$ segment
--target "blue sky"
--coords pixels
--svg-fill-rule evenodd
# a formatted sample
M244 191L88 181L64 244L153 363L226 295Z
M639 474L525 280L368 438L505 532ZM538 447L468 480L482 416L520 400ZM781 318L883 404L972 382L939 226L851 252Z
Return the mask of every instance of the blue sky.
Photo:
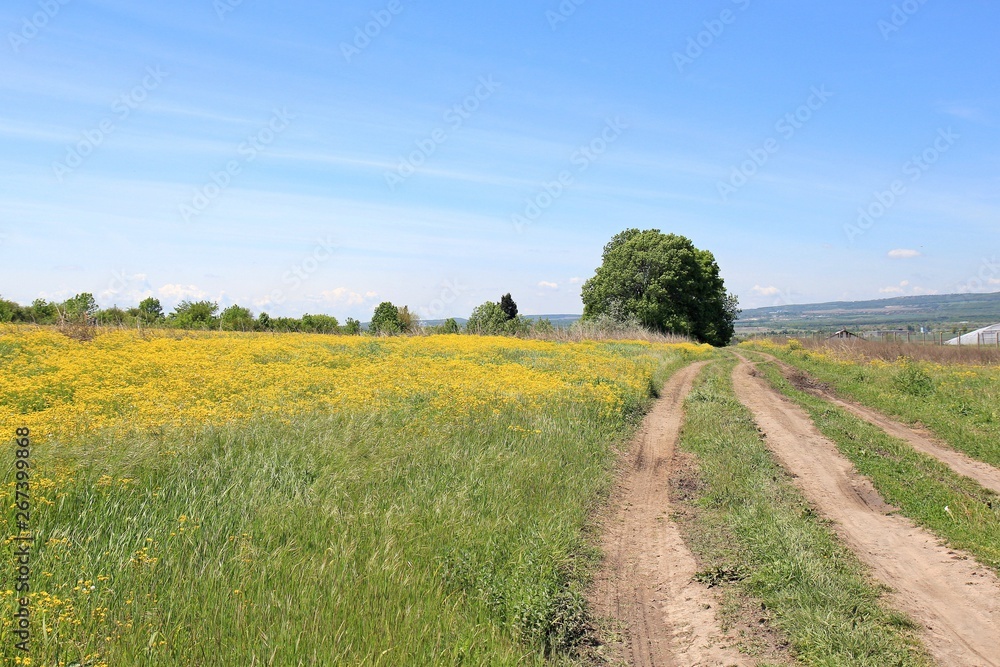
M503 3L403 0L274 3L261 0L183 0L158 4L108 0L7 0L0 10L0 250L0 295L21 302L93 292L102 306L129 306L152 294L169 309L181 299L205 298L280 315L322 312L365 319L382 299L408 305L425 318L467 315L475 305L510 291L524 313L581 313L580 286L598 267L603 243L626 227L681 233L715 254L726 281L745 307L939 292L1000 291L1000 132L1000 56L995 37L1000 5L986 0L816 3L731 0L693 3L515 0Z

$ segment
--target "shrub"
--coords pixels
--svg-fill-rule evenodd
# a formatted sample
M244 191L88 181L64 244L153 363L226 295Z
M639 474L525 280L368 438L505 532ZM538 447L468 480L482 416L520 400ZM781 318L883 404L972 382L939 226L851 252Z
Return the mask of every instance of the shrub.
M531 328L532 333L537 334L549 334L554 332L554 326L548 318L541 318L533 321Z
M143 324L151 324L163 321L164 317L162 306L159 300L153 297L149 297L140 302L138 309L138 316Z
M441 334L457 334L460 332L460 328L457 322L454 318L448 318L441 324L435 328L435 332Z
M399 314L399 309L390 302L386 301L379 304L374 313L369 328L370 332L377 335L395 335L403 332L404 326Z
M230 331L253 331L255 322L254 317L249 309L234 304L228 307L221 313L220 320L220 326L223 330Z
M409 333L416 333L420 327L420 320L418 315L410 310L407 305L398 309L398 314L402 329L402 331Z
M176 306L174 311L169 317L170 324L179 328L190 329L208 329L215 328L217 321L218 304L206 300L194 302L183 300Z
M501 335L506 333L505 326L509 320L499 303L488 301L475 308L466 324L466 332L482 335Z
M345 323L341 329L341 332L346 335L361 335L361 326L358 320L350 317L346 319Z
M318 314L313 315L308 313L303 315L301 322L301 331L305 332L320 333L339 333L339 323L336 318L328 315Z
M935 391L934 381L919 365L906 357L901 357L901 369L895 374L893 381L896 388L903 393L913 396L928 396Z

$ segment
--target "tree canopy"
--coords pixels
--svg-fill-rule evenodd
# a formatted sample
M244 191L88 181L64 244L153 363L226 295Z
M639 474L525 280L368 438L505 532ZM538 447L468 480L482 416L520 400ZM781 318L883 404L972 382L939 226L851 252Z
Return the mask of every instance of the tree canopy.
M644 326L660 332L687 335L699 341L718 346L728 345L734 333L734 325L739 312L736 296L727 293L719 268L712 253L695 247L689 239L683 236L663 233L656 229L645 230L629 229L614 236L604 249L602 264L583 287L584 318L595 318L604 314L620 321L633 316Z
M390 302L386 301L379 304L373 315L369 325L369 330L375 334L392 335L402 333L404 329L404 324L400 317L398 308Z

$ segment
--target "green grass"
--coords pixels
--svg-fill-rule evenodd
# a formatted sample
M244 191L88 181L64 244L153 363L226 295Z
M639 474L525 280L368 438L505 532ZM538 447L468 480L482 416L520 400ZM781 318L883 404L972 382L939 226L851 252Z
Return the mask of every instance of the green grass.
M704 371L686 402L687 415L679 447L696 458L697 478L683 485L681 527L702 568L700 578L710 581L730 581L731 596L746 597L788 643L799 663L812 665L923 665L931 663L916 643L911 622L882 604L880 588L870 583L855 556L840 543L793 486L788 475L775 463L748 411L735 399L730 378L732 360L713 364ZM737 604L730 596L728 606Z
M429 419L417 403L379 412L301 417L287 422L259 421L243 426L122 439L95 437L52 455L53 448L37 449L35 479L51 478L56 485L40 491L51 505L36 498L32 656L35 664L134 665L531 665L575 663L574 644L586 627L583 587L599 556L585 538L592 511L610 489L617 447L633 432L639 406L649 402L649 397L633 397L622 411L611 415L567 398L533 410L517 408ZM653 383L657 385L689 360L680 353L664 353ZM10 640L0 646L0 659L15 656ZM11 613L3 605L3 634L8 636Z
M869 478L883 499L900 509L901 513L945 539L954 548L966 550L984 564L1000 572L1000 496L975 482L954 472L944 464L931 457L916 451L906 443L822 399L801 391L792 386L773 363L764 362L757 364L772 385L807 411L823 435L831 439L862 475Z
M914 362L880 363L839 363L827 356L804 350L792 351L769 348L770 352L835 388L838 393L911 424L918 423L925 425L940 438L972 457L1000 467L1000 371L996 367L956 365ZM914 376L926 378L925 383L915 382Z

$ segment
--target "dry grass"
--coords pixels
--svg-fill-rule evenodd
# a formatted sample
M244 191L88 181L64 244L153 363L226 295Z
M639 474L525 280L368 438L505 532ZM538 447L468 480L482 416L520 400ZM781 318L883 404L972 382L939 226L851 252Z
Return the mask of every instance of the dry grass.
M891 362L903 357L946 365L964 364L969 365L1000 365L1000 349L993 346L982 346L968 345L960 346L944 345L916 342L884 342L859 339L818 339L802 337L797 339L806 349L825 350L839 358L861 361L868 361L876 359ZM787 337L777 337L770 339L777 344L784 345L791 339Z
M603 341L608 340L637 340L649 342L678 344L676 343L693 343L690 338L683 336L662 334L640 327L632 327L615 330L601 330L575 326L559 328L546 332L534 332L525 337L533 339L555 341L578 342L589 340Z

